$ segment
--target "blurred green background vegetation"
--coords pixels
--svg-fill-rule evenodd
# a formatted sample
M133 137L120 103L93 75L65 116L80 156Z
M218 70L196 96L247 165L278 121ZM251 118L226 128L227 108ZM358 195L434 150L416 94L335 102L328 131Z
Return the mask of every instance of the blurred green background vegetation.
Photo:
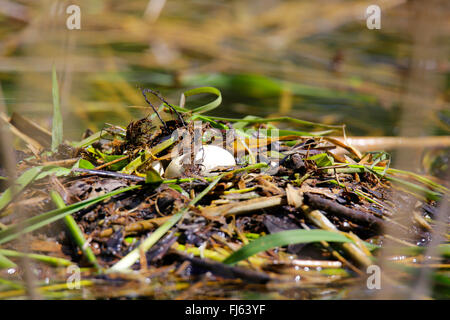
M23 0L19 1L1 0L0 5L0 78L2 100L10 115L15 110L50 129L52 108L51 79L52 64L56 65L60 86L66 138L78 140L85 129L99 130L107 123L123 125L149 113L138 87L158 89L171 103L177 103L182 92L189 88L208 85L217 87L223 94L223 105L211 113L218 115L238 117L250 114L259 116L288 115L306 120L335 124L346 123L349 135L400 135L402 130L402 117L409 109L405 107L411 82L418 42L428 35L417 35L417 29L427 25L433 38L433 51L421 62L433 81L426 80L432 87L432 94L425 98L416 119L424 128L418 135L448 134L450 119L448 103L450 90L449 63L449 22L447 9L440 24L435 20L419 24L417 1L382 1L338 0L329 1L233 0L208 1L204 0L95 0L83 1ZM368 30L364 16L367 5L378 3L382 10L381 30ZM66 25L66 7L77 3L81 9L81 30L67 30ZM443 0L436 8L440 12L448 8Z

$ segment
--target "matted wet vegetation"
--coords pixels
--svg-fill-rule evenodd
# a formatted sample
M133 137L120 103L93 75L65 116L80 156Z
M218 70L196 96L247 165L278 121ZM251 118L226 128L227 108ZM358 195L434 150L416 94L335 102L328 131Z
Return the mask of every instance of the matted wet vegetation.
M241 120L202 115L221 106L221 92L214 87L202 87L185 91L179 105L170 104L159 92L148 89L143 91L148 107L148 117L131 122L126 128L107 123L100 132L86 132L81 141L73 142L63 140L56 75L53 71L54 112L53 133L48 133L30 120L16 115L7 120L15 134L25 141L29 148L15 153L17 166L2 168L3 192L0 197L0 298L19 298L31 293L40 297L60 299L81 298L133 298L178 299L253 298L281 299L360 298L375 296L367 285L368 267L382 264L383 284L401 291L424 268L432 268L433 297L448 297L448 259L450 255L446 220L439 221L439 210L446 210L448 190L440 178L424 176L390 167L390 155L384 152L363 153L349 144L345 136L345 126L320 124L287 117L268 119L249 115ZM220 157L207 164L207 147L213 145L232 156L236 164L223 166ZM188 110L184 104L188 97L200 94L214 95L212 102ZM184 155L187 160L169 178L167 171L174 159ZM433 253L428 250L433 236L444 240ZM158 105L146 98L146 93L157 96ZM6 178L15 172L18 179L13 181ZM288 129L279 129L277 124L285 122Z

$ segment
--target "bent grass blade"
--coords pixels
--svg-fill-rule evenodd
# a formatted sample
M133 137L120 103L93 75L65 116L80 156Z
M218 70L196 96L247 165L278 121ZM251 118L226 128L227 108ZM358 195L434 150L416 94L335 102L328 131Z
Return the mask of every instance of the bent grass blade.
M216 108L220 105L222 101L222 97L221 92L217 89L213 87L201 87L193 89L184 92L181 96L180 102L180 106L175 108L183 112L191 112L194 114L198 114L207 112L212 110ZM184 108L186 97L200 94L204 94L206 93L213 94L217 96L217 98L211 102L202 106L195 108L191 110Z
M222 263L229 264L234 264L240 261L248 258L258 253L277 247L281 247L286 245L302 243L307 243L324 241L331 242L352 242L350 239L338 233L324 230L288 230L261 237L244 246L226 258Z

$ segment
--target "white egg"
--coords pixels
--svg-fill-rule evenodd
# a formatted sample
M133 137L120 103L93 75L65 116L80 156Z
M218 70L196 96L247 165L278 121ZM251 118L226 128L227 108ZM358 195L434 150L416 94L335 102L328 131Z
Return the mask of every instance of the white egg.
M164 172L164 169L160 161L154 161L151 165L154 170L159 173L160 176L163 176Z
M212 176L217 173L211 173L212 170L218 167L235 166L236 164L234 156L226 150L220 147L212 145L204 145L195 155L195 162L201 164L200 169L200 173L205 176ZM190 159L190 154L184 154L177 157L171 161L165 172L165 178L173 178L180 177L184 173L183 168L183 163L189 163Z

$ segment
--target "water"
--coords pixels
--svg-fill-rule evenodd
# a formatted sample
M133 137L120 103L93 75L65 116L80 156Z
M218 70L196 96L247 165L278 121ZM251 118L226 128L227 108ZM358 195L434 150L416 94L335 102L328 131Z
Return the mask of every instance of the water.
M129 1L125 7L119 0L81 1L82 30L68 30L65 26L64 2L51 2L24 6L33 22L27 23L5 18L1 26L3 57L0 63L0 79L5 103L9 112L20 112L47 127L51 125L51 65L56 62L60 84L67 139L78 139L87 127L97 131L107 122L125 126L131 120L146 114L145 110L126 108L133 105L146 106L137 87L149 87L160 90L172 103L177 103L184 89L205 85L218 87L223 95L223 105L212 113L219 115L238 117L250 114L264 116L285 114L311 121L340 124L346 122L349 135L395 135L399 133L401 104L413 51L407 6L399 4L383 11L383 26L381 30L367 30L358 1L312 4L307 1L251 1L242 5L239 1L221 2L176 0L167 2L155 23L144 16L148 1ZM444 106L435 111L428 129L429 134L449 134L448 115ZM441 76L449 75L445 59L437 62ZM449 90L448 80L441 93Z

